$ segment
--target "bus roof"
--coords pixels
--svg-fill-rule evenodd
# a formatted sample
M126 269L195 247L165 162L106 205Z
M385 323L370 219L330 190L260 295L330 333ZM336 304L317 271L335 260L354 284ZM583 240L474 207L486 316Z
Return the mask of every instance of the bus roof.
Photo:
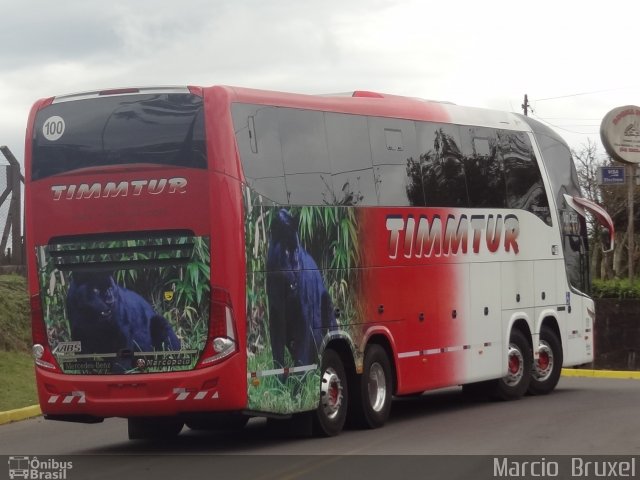
M430 121L532 132L532 128L522 116L516 113L457 105L451 102L430 100L358 89L352 92L328 94L306 94L254 89L250 88L218 85L209 87L189 86L164 86L115 88L60 95L48 100L53 103L65 102L111 95L124 95L166 93L193 93L226 97L229 103L238 102L328 111L340 113L367 115L423 121Z
M207 91L213 89L223 89L230 97L230 102L239 102L329 111L340 113L368 115L424 121L430 121L497 128L531 132L531 127L518 115L513 113L473 107L460 106L452 103L360 90L348 93L314 95L282 92L227 86L215 86L203 89Z

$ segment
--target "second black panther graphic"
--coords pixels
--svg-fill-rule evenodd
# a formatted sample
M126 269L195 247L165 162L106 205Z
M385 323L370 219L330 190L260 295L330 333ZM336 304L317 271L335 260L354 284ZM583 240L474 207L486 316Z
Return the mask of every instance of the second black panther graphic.
M358 235L359 229L354 208L312 206L278 206L245 193L245 239L247 274L246 280L247 300L246 310L247 324L247 388L249 409L278 413L298 412L311 410L317 407L321 382L320 371L321 357L325 342L337 335L355 337L360 333L358 327L342 324L344 319L361 318L357 296L359 282L358 267L360 263Z
M267 295L269 303L269 327L274 366L277 368L285 366L285 347L289 351L295 366L312 364L317 361L319 348L325 331L337 327L333 304L324 284L322 276L315 261L300 243L298 232L298 222L286 209L280 209L272 220L267 257Z

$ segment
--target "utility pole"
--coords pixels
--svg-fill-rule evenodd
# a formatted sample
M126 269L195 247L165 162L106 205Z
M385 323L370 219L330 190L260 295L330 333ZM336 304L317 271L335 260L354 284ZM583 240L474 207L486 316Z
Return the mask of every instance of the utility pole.
M528 115L528 111L530 107L530 105L528 100L528 96L526 93L524 96L524 103L520 106L523 108L523 112L526 117Z
M635 231L634 218L634 196L636 173L636 168L640 163L640 151L635 143L635 139L631 138L630 130L640 122L640 107L633 105L617 107L606 114L601 123L600 130L601 139L607 153L614 159L627 164L628 212L628 267L629 279L633 280L635 275L634 268L634 255L635 251L634 238Z
M634 252L635 254L634 235L635 231L634 224L634 195L635 177L636 165L627 165L628 179L628 265L628 274L630 281L633 281L634 275Z

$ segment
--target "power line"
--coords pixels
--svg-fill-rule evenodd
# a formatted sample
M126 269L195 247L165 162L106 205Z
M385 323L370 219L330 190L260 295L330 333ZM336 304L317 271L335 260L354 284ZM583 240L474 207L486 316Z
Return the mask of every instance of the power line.
M559 127L600 127L600 124L584 124L574 123L571 123L567 124L562 124L556 125ZM547 118L545 118L545 120L550 120ZM538 117L541 118L543 117Z
M533 100L536 102L552 100L560 99L578 96L588 95L608 92L621 90L633 88L636 88L636 86L628 86L626 87L620 87L593 91L577 93L559 96L537 99Z
M570 117L540 117L545 119L546 120L567 120L572 121L570 120L585 121L599 121L602 119L600 118L590 118Z
M539 117L532 112L532 116L536 119L554 128L570 133L584 135L595 135L599 133L600 132L580 132L573 130L568 129L551 123L547 121L541 117Z

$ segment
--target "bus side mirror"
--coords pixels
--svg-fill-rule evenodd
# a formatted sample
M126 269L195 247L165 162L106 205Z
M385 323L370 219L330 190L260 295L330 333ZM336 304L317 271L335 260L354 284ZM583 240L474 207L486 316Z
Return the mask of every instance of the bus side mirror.
M564 198L568 205L584 217L586 216L586 212L593 214L597 220L599 224L603 227L601 240L603 247L603 251L606 253L614 250L614 234L615 230L613 221L608 213L599 205L587 199L579 197L573 197L564 193Z

